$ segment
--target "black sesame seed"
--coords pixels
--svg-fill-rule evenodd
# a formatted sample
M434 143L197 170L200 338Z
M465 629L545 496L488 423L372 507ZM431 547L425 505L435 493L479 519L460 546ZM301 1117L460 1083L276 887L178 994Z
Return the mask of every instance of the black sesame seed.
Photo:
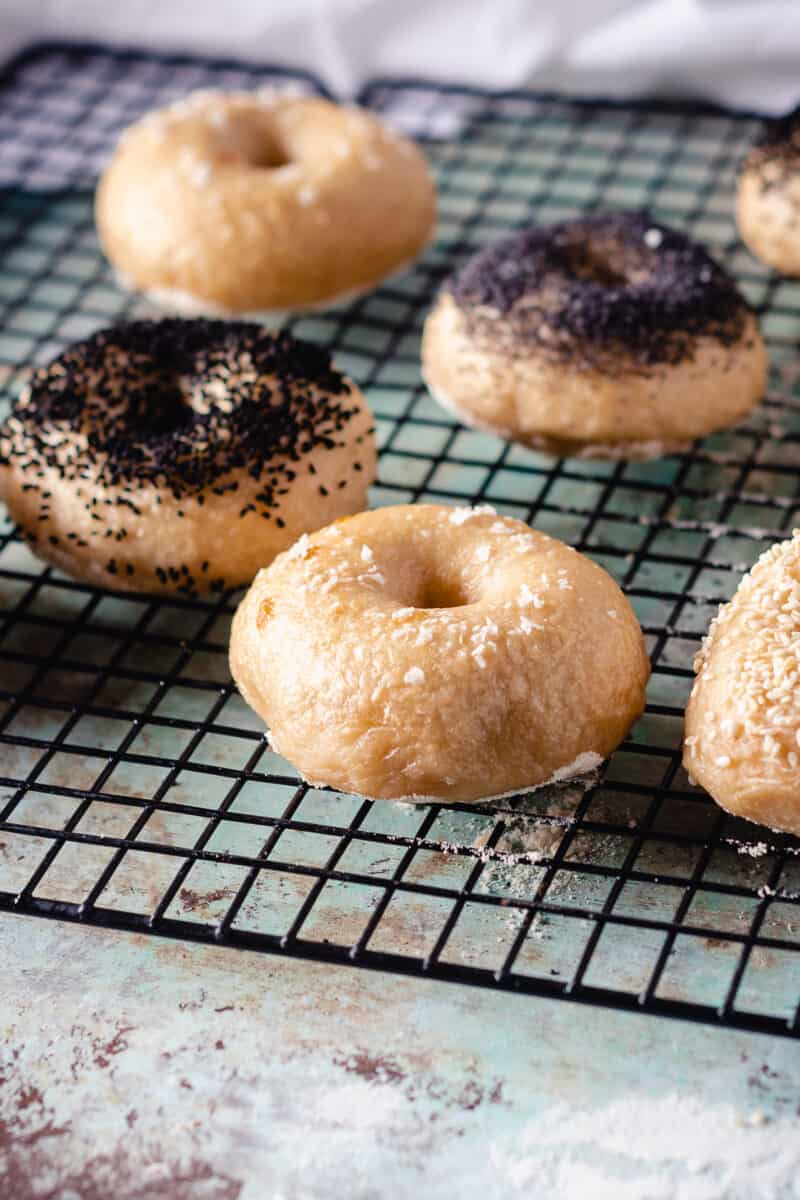
M622 354L646 367L656 363L676 363L692 355L694 338L706 334L730 345L741 336L748 307L732 278L697 242L651 219L646 212L622 212L563 222L549 227L524 229L478 253L443 285L463 313L468 330L476 340L513 357L529 353L532 348L556 361L567 359L576 365L603 366L611 356ZM655 246L647 234L655 234Z
M103 330L65 350L51 365L36 372L24 398L0 428L0 461L14 460L39 477L54 469L63 480L74 482L92 519L118 540L127 535L102 519L98 510L118 505L141 517L140 494L146 492L147 507L171 495L179 504L176 515L183 516L187 499L201 505L208 494L224 496L239 489L235 473L245 473L260 484L258 503L265 511L276 510L302 456L334 448L334 436L357 414L346 379L332 367L328 351L282 333L274 336L255 323L169 319L132 322ZM219 404L215 391L204 386L209 379L226 385L226 404ZM239 383L243 357L256 376L256 383ZM205 396L204 412L194 408L186 397L200 390ZM79 426L86 431L85 444L79 447L68 435ZM38 519L49 520L49 511L42 506ZM27 480L23 486L35 490L39 485Z

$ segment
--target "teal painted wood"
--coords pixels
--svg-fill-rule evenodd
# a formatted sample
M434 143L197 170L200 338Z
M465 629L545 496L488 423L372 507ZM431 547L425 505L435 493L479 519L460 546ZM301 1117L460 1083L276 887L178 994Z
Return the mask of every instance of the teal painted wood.
M403 1200L407 1198L483 1200L582 1200L589 1195L631 1200L680 1196L682 1200L792 1200L800 1163L797 1108L800 1091L800 1047L797 1043L671 1021L301 962L7 916L0 923L0 1013L2 1084L0 1090L0 1174L9 1200L54 1196L82 1200L300 1200Z

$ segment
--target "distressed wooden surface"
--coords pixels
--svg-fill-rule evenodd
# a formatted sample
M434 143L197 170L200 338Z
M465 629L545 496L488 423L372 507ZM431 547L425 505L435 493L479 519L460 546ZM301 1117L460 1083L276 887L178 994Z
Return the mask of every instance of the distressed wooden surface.
M6 915L1 922L0 1026L4 1058L0 1099L0 1161L7 1200L261 1200L268 1198L498 1197L520 1196L711 1197L793 1198L800 1162L800 1046L796 1043L591 1008L124 934Z

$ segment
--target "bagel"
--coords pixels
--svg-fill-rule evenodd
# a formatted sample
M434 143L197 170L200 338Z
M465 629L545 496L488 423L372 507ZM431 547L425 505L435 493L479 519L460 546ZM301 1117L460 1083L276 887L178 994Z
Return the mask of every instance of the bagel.
M696 677L686 711L683 762L691 778L703 786L721 807L736 815L778 830L800 834L800 571L800 530L791 539L769 548L741 582L733 599L721 608L695 661Z
M623 593L602 568L562 543L489 509L417 505L385 508L344 519L298 541L258 575L235 614L230 643L231 671L245 700L268 723L272 746L290 761L307 781L372 798L474 803L534 788L593 768L617 746L642 709L649 666L639 625Z
M647 459L686 448L692 440L738 421L758 402L766 388L767 358L755 317L730 276L698 245L637 211L588 217L545 228L526 229L480 252L446 282L425 324L422 353L424 378L433 397L463 422L558 456Z
M369 112L320 99L279 97L273 94L202 91L146 116L126 131L98 186L95 221L103 249L124 280L167 309L191 315L304 310L331 304L375 286L383 277L412 261L430 239L435 217L435 191L425 160L412 142L392 131Z
M785 275L800 275L800 109L779 120L768 123L761 137L745 160L738 182L736 216L740 235L751 252L765 263Z
M70 348L34 376L0 431L0 495L36 555L81 580L128 591L194 593L250 583L257 570L304 532L363 507L376 467L371 413L356 386L332 368L327 351L285 335L273 336L254 324L168 319L134 322L101 331Z

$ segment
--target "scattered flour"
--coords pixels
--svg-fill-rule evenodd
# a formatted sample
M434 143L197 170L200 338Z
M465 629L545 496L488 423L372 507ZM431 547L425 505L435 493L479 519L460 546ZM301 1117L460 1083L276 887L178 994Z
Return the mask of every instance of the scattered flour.
M14 1058L8 1053L8 1082L0 1094L0 1116L8 1133L4 1145L26 1196L93 1194L121 1198L191 1194L181 1188L195 1159L200 1173L191 1195L244 1200L325 1200L332 1195L364 1200L391 1195L393 1200L529 1200L798 1200L800 1196L800 1123L795 1115L769 1115L757 1105L702 1102L688 1092L655 1095L647 1078L600 1106L578 1098L575 1080L563 1079L573 1102L548 1100L534 1075L525 1094L494 1101L480 1076L458 1091L441 1064L417 1065L402 1052L402 1031L385 1057L339 1052L332 1062L305 1050L301 1037L281 1055L260 1054L252 1023L238 1011L194 1012L194 1037L179 1014L168 1014L169 1041L154 1032L157 1021L123 1024L95 1010L89 1027L74 1025L50 1042L45 1056L43 1032L54 1033L46 996L25 1005L27 1022L13 1031ZM132 1113L119 1097L134 1095L137 1079L143 1088L155 1070L160 1106ZM199 1051L209 1027L225 1039L219 1060ZM236 1180L244 1146L250 1166L244 1188ZM669 1023L659 1023L659 1033L669 1043ZM354 1018L342 1021L345 1043ZM42 1031L26 1045L32 1027ZM731 1065L719 1062L724 1079ZM313 1015L307 1025L318 1036Z
M489 1155L497 1177L496 1190L488 1189L487 1196L535 1196L540 1200L558 1197L600 1200L792 1200L800 1196L800 1141L797 1118L781 1118L770 1122L760 1110L743 1112L730 1105L706 1106L685 1094L657 1097L636 1092L595 1111L578 1112L566 1105L554 1106L512 1138L495 1140Z
M504 831L484 860L487 864L481 877L481 889L511 898L529 900L533 898L551 859L557 850L566 832L574 823L574 813L585 791L597 782L596 769L600 761L597 755L586 754L556 773L543 792L532 793L503 815ZM546 898L555 899L571 886L569 873L559 872L549 886ZM515 931L525 918L527 909L509 907L505 922L510 930ZM531 935L543 936L547 922L547 914L537 913L531 925ZM473 843L479 850L485 846L492 830L484 830ZM577 771L585 772L578 778L573 778Z

